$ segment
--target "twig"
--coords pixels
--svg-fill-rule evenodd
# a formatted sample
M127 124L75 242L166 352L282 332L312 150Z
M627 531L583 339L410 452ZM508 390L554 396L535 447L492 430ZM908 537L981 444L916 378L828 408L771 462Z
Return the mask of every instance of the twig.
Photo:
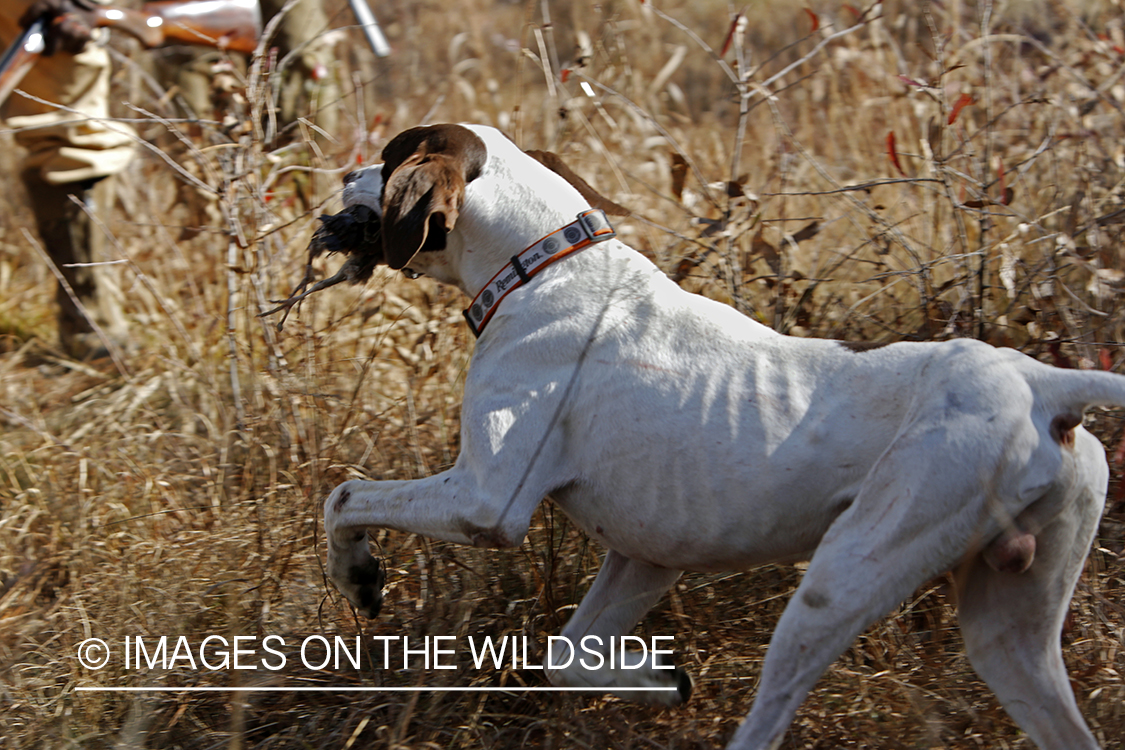
M104 331L90 314L54 261L43 249L41 245L30 233L27 229L20 227L25 239L33 248L52 272L59 284L89 324L110 355L118 372L127 380L131 377L130 373L124 362L118 346Z

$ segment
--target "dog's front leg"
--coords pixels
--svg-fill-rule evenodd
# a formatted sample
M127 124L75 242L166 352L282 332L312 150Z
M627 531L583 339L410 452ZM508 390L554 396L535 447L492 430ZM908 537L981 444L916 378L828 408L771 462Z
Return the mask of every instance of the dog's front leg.
M477 547L498 548L519 546L526 536L534 510L548 493L573 481L576 472L565 463L565 430L554 429L554 417L561 413L564 391L552 369L541 375L521 357L535 359L525 345L518 356L500 358L507 366L498 370L488 359L478 361L485 347L478 348L466 381L461 421L461 451L452 469L424 479L389 481L350 480L337 487L325 502L324 517L328 546L328 573L334 584L365 616L374 617L381 602L382 572L371 556L366 541L367 528L390 528Z
M518 546L527 533L531 512L525 505L483 490L466 471L456 468L424 479L406 481L347 481L336 487L325 502L324 517L328 548L327 572L334 584L363 615L375 618L381 605L384 573L368 549L365 530L370 527L392 528L467 545L497 548Z

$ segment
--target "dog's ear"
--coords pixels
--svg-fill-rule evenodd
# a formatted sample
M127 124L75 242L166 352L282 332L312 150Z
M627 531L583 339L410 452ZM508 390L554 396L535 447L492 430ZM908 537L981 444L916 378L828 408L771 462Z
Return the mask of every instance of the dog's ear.
M393 269L403 269L418 252L444 249L446 242L446 234L454 228L463 202L466 185L480 174L487 156L483 141L468 129L458 125L438 125L410 129L396 136L383 150L383 245L386 263Z
M601 195L584 180L570 169L556 153L536 150L530 150L525 153L561 177L569 183L589 202L592 207L601 209L607 214L619 216L630 216L632 212Z

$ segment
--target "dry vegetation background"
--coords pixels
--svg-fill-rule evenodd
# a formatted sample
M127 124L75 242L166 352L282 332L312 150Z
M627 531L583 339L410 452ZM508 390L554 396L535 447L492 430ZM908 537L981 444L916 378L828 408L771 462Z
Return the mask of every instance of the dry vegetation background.
M481 552L387 531L377 535L390 574L384 615L360 622L323 578L319 504L333 485L348 477L413 478L446 468L457 454L459 395L473 342L461 319L459 292L387 274L364 287L338 287L311 297L280 331L257 315L299 280L316 215L332 211L343 171L375 160L388 137L419 122L467 120L502 125L523 147L554 149L601 191L637 212L618 231L687 287L732 303L767 324L797 335L881 341L975 336L1063 366L1121 369L1125 142L1125 20L1118 2L892 3L868 11L837 2L755 2L724 55L733 8L716 1L389 2L376 8L397 53L378 63L364 48L342 1L330 0L341 99L311 103L338 111L340 124L324 138L304 125L276 139L258 125L270 78L256 70L226 81L229 113L224 123L183 123L129 41L119 40L118 99L148 146L118 186L111 231L134 333L133 349L94 363L69 362L54 349L53 276L24 233L32 219L14 190L0 204L0 748L110 747L699 748L724 744L748 709L770 631L801 572L791 565L732 575L687 575L639 628L642 634L673 635L680 660L697 678L693 702L676 710L553 694L76 693L78 686L429 685L539 685L539 673L516 670L263 672L125 671L118 659L97 673L79 667L74 648L87 637L282 635L291 643L308 634L525 635L538 644L557 631L592 580L601 553L547 503L519 551ZM965 661L945 583L939 579L865 634L830 668L799 713L784 747L1029 748ZM1110 499L1062 640L1080 706L1106 748L1125 748L1125 511L1116 458ZM1123 443L1121 414L1094 412L1087 422L1114 454ZM7 139L0 160L10 176L16 155Z

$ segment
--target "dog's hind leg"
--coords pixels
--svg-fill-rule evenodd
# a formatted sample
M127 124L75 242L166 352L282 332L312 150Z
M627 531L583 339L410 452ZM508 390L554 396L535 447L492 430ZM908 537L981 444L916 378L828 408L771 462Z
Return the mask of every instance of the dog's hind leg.
M825 543L817 549L807 572L776 626L767 651L752 710L728 745L728 750L777 750L796 711L823 672L854 640L862 630L884 615L936 572L923 565L921 556L914 556L907 544L891 546L879 529L867 527L867 537L859 536L863 547Z
M565 669L551 669L547 674L553 685L571 687L604 687L606 692L635 701L665 705L679 705L687 700L691 691L691 679L685 671L659 659L650 651L647 656L635 651L621 653L619 647L613 656L614 664L611 668L610 641L619 644L621 635L628 635L644 615L679 578L681 571L655 567L636 561L610 549L591 589L561 633L577 654L552 654L552 663L559 664L570 662ZM646 663L640 664L643 655Z
M991 539L1001 530L1001 522L986 512L986 484L1004 451L1011 450L1008 441L992 441L993 455L984 455L979 443L967 442L964 452L950 455L955 436L982 433L979 423L990 416L985 414L929 424L923 419L898 438L870 471L853 504L829 528L815 551L806 574L775 628L765 659L753 708L727 748L741 750L772 750L779 747L796 710L826 668L851 644L861 631L896 606L929 579L948 570L974 550L980 539Z
M1099 747L1080 714L1065 668L1059 638L1074 586L1080 574L1105 501L1105 471L1101 445L1094 445L1085 450L1086 462L1076 487L1067 490L1071 497L1063 512L1037 534L1037 551L1032 565L1023 573L1009 573L994 571L980 555L967 564L967 570L959 571L959 616L968 654L977 672L985 679L1012 718L1029 734L1041 750L1092 750ZM1096 450L1099 467L1092 460Z

